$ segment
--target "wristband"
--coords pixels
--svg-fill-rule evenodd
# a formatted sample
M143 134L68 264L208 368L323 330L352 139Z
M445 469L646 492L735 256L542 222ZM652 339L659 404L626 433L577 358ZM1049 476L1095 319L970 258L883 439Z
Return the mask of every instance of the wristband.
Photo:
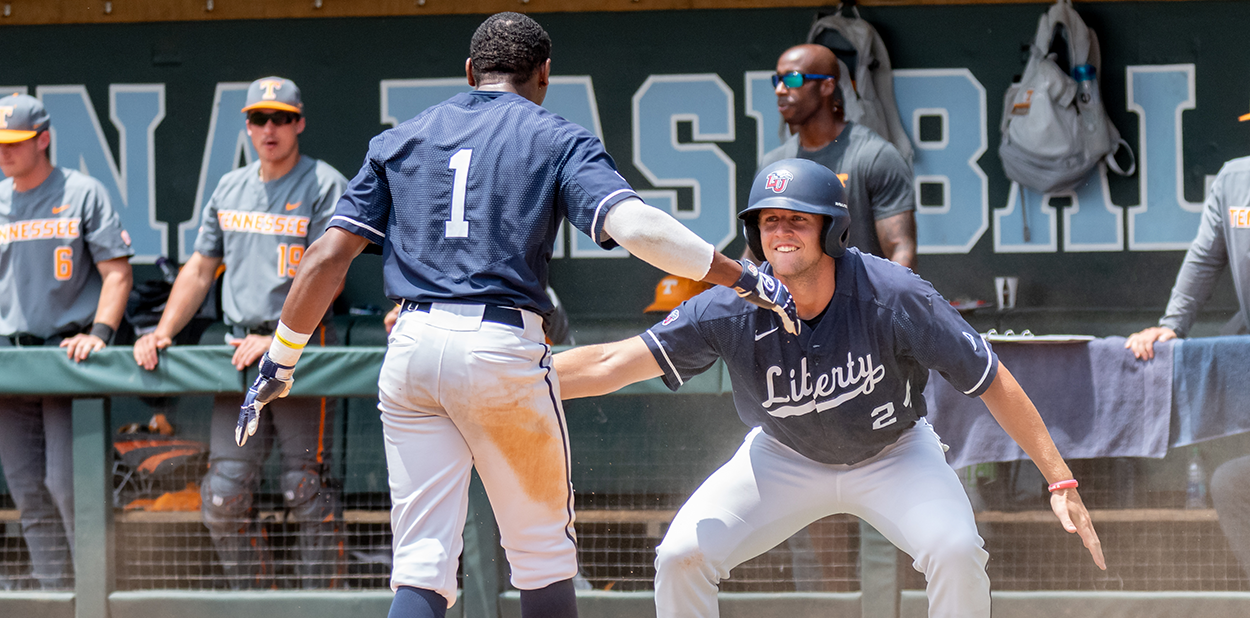
M1050 484L1047 489L1052 493L1058 490L1071 488L1074 489L1078 487L1078 481L1074 479L1069 479Z
M106 344L110 344L115 331L115 329L103 323L95 322L90 329L89 334L102 340Z
M311 337L311 333L307 334L296 333L280 321L277 327L268 353L271 360L276 363L288 367L294 367L305 346Z

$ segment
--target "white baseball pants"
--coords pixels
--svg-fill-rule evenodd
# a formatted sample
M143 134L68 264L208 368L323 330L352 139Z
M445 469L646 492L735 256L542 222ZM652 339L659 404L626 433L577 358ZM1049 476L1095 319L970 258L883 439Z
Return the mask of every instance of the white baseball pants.
M379 380L379 405L382 415L391 497L394 558L391 587L412 586L436 591L454 604L471 468L476 467L495 512L512 574L511 581L520 590L538 589L577 574L567 433L558 387L543 333L541 316L523 311L525 329L482 320L483 306L435 303L429 311L403 312L392 331Z
M955 472L946 463L940 441L929 423L922 419L897 441L872 459L853 466L820 464L797 453L757 428L751 431L733 458L711 475L680 509L657 551L656 602L659 617L718 617L717 586L735 566L778 545L811 522L833 514L850 513L865 520L914 559L913 567L926 575L930 618L990 617L989 579L984 568L989 557L978 534L971 505Z

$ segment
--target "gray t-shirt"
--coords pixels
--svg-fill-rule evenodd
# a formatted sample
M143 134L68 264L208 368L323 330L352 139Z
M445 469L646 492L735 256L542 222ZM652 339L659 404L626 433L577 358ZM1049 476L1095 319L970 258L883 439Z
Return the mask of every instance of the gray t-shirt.
M223 313L227 324L250 327L277 322L305 248L323 233L347 181L339 172L324 162L303 155L292 170L274 181L261 182L259 161L224 175L204 209L195 251L205 256L222 258L226 269L223 285Z
M46 338L71 331L79 331L93 323L103 281L94 263L134 255L129 239L109 201L105 188L95 179L71 169L56 168L43 183L27 192L16 192L11 177L0 182L0 335L9 336L20 333Z
M912 170L893 145L864 126L848 122L837 140L815 151L804 150L799 144L799 135L793 135L786 143L764 155L760 168L785 158L802 158L817 162L836 172L845 184L847 203L851 214L850 245L858 248L862 252L884 257L875 227L875 221L916 209Z
M1233 280L1243 319L1247 317L1250 306L1250 156L1227 161L1211 185L1205 204L1197 235L1186 255L1172 291L1161 325L1172 329L1181 337L1186 336L1203 304L1210 298L1220 274L1226 266L1231 267Z

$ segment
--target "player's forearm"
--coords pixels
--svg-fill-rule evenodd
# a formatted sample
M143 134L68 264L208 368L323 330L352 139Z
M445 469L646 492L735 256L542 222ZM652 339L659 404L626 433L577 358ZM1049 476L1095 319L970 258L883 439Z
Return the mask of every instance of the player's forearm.
M1053 483L1073 478L1071 471L1061 456L1036 408L1027 395L1007 369L1000 363L993 383L981 397L998 423L1029 456L1049 483Z
M915 269L916 264L916 249L917 245L914 211L907 211L876 221L875 226L882 251L886 258L909 268Z
M281 318L282 323L296 333L311 334L319 325L331 303L342 288L348 270L353 260L364 248L368 240L332 226L323 235L309 246L303 257L289 293L284 303Z
M198 311L215 280L217 268L221 264L222 258L210 258L196 252L181 269L174 283L159 322L153 333L157 336L171 339L181 331Z
M635 199L627 199L611 209L604 220L604 231L621 246L648 263L669 273L695 280L702 280L708 273L716 251L712 246L668 214Z
M123 317L129 293L133 285L133 276L131 267L127 258L119 258L99 263L97 267L101 273L103 281L94 322L105 324L114 330L118 328Z
M553 358L553 367L560 384L561 398L565 400L608 394L630 384L662 375L662 371L640 337L635 337L613 343L580 347L556 354Z

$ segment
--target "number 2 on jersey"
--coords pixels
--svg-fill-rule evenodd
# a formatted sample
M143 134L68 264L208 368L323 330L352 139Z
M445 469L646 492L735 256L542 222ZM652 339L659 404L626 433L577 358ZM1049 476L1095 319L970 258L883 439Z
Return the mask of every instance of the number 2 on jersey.
M445 238L467 238L469 234L469 223L465 218L465 207L467 176L473 149L461 149L452 156L448 166L454 173L451 207L450 220L445 222Z

